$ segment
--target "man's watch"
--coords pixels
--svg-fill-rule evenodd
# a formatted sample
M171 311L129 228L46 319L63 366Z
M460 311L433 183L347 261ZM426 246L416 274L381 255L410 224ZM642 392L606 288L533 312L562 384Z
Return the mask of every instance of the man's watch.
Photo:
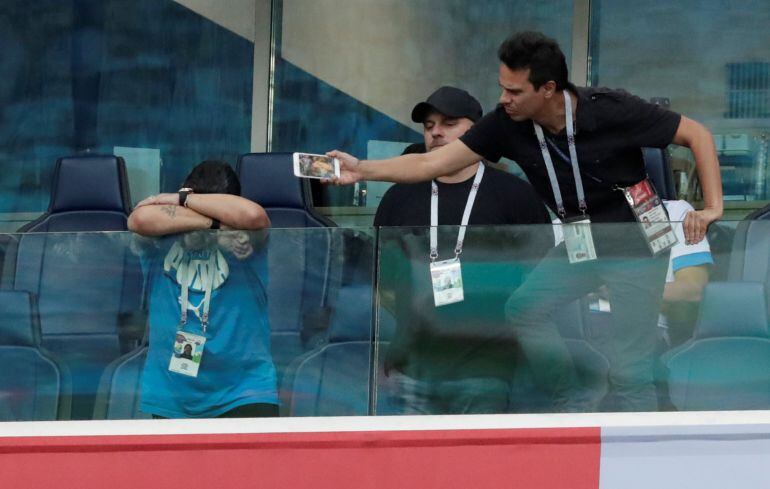
M193 189L191 188L182 188L178 190L179 202L179 206L182 206L187 207L187 199L189 195L193 193Z

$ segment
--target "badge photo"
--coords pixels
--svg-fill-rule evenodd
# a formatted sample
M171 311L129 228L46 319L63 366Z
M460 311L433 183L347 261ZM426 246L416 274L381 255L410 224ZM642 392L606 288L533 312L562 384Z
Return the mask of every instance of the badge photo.
M656 255L668 250L678 242L661 200L649 180L645 179L633 186L624 189L625 197L636 219L640 224L651 252Z
M201 362L206 338L202 336L182 331L177 331L169 366L169 371L192 377L197 377Z

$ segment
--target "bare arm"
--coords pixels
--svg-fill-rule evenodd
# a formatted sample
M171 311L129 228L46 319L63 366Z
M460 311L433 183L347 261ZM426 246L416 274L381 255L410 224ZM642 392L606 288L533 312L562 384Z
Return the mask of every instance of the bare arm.
M698 243L704 238L708 225L722 217L723 209L723 199L721 177L718 159L713 138L709 130L699 123L693 120L683 116L673 140L674 144L688 147L693 154L704 198L704 209L688 213L683 224L683 229L687 243Z
M455 172L480 161L482 157L471 150L461 140L457 140L430 153L404 155L390 159L365 161L357 159L349 154L335 150L326 154L340 159L341 175L334 183L344 185L350 184L363 180L387 181L399 183L411 183L430 180L443 175Z
M190 194L187 198L187 207L179 206L177 193L155 195L140 202L129 218L129 229L144 236L157 236L211 228L212 219L218 219L224 226L234 229L251 230L269 227L270 221L264 209L250 200L237 196L225 194Z
M172 204L161 204L157 205L146 205L136 208L128 218L128 230L144 236L160 236L196 230L210 229L212 223L212 219L184 207Z
M665 284L664 293L664 301L675 302L679 301L696 302L701 300L703 290L708 282L709 278L709 273L708 266L704 265L686 267L674 272L675 282L670 282Z
M236 195L220 194L190 194L187 199L187 207L205 216L216 219L233 229L248 230L262 229L270 226L270 222L266 212L261 206L252 201Z

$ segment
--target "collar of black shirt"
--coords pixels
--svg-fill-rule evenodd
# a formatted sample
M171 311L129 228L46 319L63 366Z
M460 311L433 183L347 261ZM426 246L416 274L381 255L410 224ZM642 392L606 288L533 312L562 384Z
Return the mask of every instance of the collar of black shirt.
M590 89L583 87L579 88L570 83L567 89L576 94L578 100L576 118L576 129L584 131L592 131L596 128L596 123L594 111L594 103L595 99L592 98Z

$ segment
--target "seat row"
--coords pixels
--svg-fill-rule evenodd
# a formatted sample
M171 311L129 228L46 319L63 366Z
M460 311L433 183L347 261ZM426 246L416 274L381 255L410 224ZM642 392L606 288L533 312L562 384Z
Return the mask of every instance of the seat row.
M56 166L48 212L13 235L2 235L2 290L27 294L30 307L25 322L9 321L3 327L23 331L2 338L35 338L42 355L54 365L62 367L60 377L71 381L71 410L48 414L43 418L71 417L76 420L92 418L96 392L106 369L121 355L134 353L143 345L146 322L143 304L143 279L138 259L131 251L131 235L112 231L125 231L130 210L130 193L123 159L112 156L77 156L58 159ZM246 154L239 159L238 170L244 197L257 201L265 207L275 227L292 228L273 233L269 255L270 268L282 272L272 274L268 282L269 308L274 359L281 372L313 342L325 341L332 309L339 289L362 275L342 269L342 258L333 252L360 238L356 233L329 229L334 224L311 210L309 204L309 191L304 182L293 175L290 154ZM4 299L4 304L12 303L22 296L15 294ZM24 345L13 343L5 346L32 348L32 342ZM371 273L371 255L368 263L361 264ZM22 390L13 390L14 397L21 395ZM41 415L26 411L38 419Z
M143 417L138 408L138 391L144 352L145 319L142 315L143 287L140 268L126 241L127 234L59 234L64 231L125 230L130 201L123 161L117 157L90 156L59 159L48 213L26 227L22 235L6 236L2 277L0 344L7 358L23 359L36 367L33 381L22 360L1 375L0 419L70 419ZM372 361L388 343L372 341L375 311L372 305L374 251L371 239L350 230L329 230L332 223L310 210L307 187L291 174L290 154L251 154L242 156L237 167L245 196L263 204L276 227L316 228L313 232L300 231L270 249L271 268L282 272L271 275L268 289L274 360L280 371L284 415L300 415L388 413L388 399L375 388L382 369ZM770 213L765 209L739 224L731 253L728 282L707 285L696 333L688 343L664 356L672 400L678 409L734 408L762 408L770 402L770 369L763 368L770 352L767 328L767 297L770 280L770 227L766 221ZM562 331L587 387L600 396L606 389L607 362L590 335L595 319L579 301L561 318ZM352 270L344 249L363 250ZM725 366L718 375L707 367ZM382 320L377 323L386 329L392 321ZM528 409L537 403L529 398Z

